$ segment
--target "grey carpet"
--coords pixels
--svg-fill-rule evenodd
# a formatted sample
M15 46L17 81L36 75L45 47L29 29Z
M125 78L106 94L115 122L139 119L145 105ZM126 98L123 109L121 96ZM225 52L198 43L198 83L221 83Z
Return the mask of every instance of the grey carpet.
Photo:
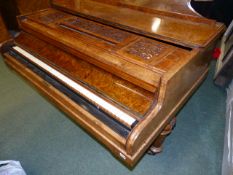
M32 88L18 76L7 68L0 56L0 160L6 160L10 159L19 160L27 173L33 175L70 175L74 174L87 175L123 175L127 174L138 175L154 174L157 175L219 175L221 172L221 165L224 135L225 111L225 92L214 86L212 82L213 68L207 79L181 111L178 115L177 121L177 125L174 131L168 138L165 143L164 150L161 155L153 156L145 155L133 170L130 170L113 157L105 148L82 130L65 115L43 98Z

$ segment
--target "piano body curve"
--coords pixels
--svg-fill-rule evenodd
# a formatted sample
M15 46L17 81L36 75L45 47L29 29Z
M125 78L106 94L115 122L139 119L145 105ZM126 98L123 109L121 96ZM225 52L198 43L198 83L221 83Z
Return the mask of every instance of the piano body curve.
M112 0L108 1L102 0L52 0L52 8L38 11L17 17L22 32L17 37L2 46L2 53L7 64L30 82L41 92L104 145L117 157L129 166L134 166L148 149L156 143L161 143L164 138L162 135L179 110L202 82L207 74L212 51L224 30L224 26L216 21L204 18L190 8L190 2L186 0L179 1L141 0Z

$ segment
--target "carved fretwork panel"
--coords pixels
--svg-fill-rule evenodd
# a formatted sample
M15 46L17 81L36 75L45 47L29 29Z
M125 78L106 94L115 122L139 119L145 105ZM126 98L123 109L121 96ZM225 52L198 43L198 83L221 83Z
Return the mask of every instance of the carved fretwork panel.
M153 67L157 65L168 55L175 50L174 49L172 46L171 46L164 43L153 40L152 39L144 38L139 37L138 39L125 46L117 52L121 55L125 57L124 58L131 62L145 66L145 67L154 69Z
M27 18L29 18L29 19L34 21L35 20L42 22L40 23L48 24L58 22L56 21L61 20L69 16L70 15L65 14L67 13L62 13L58 11L53 11L43 10L45 11L41 12L41 14L37 15L33 15Z
M67 27L69 27L68 28L83 32L88 33L86 34L91 35L99 38L105 40L109 41L115 44L123 42L128 38L132 36L133 35L129 33L121 30L98 23L81 18L76 18L74 19L70 19L65 21L60 24Z
M45 16L40 17L40 20L46 23L51 23L60 19L64 18L66 15L62 13L58 13L54 12L56 13L52 13Z
M165 47L157 43L155 43L149 40L145 39L141 39L128 47L125 52L127 52L127 53L138 57L147 60L149 60L156 56L159 56L161 52L163 52L165 48Z

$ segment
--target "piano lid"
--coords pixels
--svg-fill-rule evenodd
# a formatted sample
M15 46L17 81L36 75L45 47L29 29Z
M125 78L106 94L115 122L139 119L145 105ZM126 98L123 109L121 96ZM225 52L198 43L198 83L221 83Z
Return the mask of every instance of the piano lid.
M52 0L52 5L57 8L68 12L110 25L151 37L173 43L192 48L197 47L204 47L223 29L223 25L216 23L216 21L205 18L201 16L191 8L190 0L147 0Z

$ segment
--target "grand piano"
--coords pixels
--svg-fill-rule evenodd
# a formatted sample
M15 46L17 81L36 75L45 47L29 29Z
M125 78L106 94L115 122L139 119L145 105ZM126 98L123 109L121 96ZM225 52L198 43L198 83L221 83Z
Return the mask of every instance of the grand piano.
M110 150L113 155L130 167L134 166L145 153L154 154L161 152L164 139L171 132L175 125L175 117L177 113L205 78L208 72L212 51L224 30L224 25L213 20L207 19L201 16L193 10L189 0L85 0L52 0L50 8L19 16L18 20L21 30L20 34L12 40L4 44L1 49L6 64L31 83L40 92L106 147Z

